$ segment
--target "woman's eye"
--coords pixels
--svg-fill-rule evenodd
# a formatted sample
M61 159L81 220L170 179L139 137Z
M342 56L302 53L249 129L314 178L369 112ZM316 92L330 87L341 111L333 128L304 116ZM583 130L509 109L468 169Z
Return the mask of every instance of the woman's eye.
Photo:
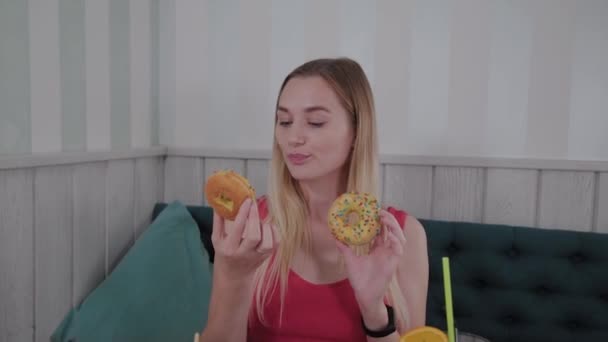
M315 127L320 127L324 125L324 122L310 122L309 124Z
M279 121L279 125L285 127L290 125L291 123L291 121Z

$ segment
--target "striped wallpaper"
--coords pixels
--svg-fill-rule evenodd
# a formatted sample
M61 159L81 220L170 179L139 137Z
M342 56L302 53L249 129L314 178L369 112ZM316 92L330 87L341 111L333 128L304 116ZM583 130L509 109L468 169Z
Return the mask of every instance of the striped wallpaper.
M0 154L24 154L69 151L125 150L130 148L147 147L158 144L158 74L159 0L1 0L0 5Z
M281 80L291 68L312 57L346 55L358 60L368 73L375 92L378 112L381 152L391 154L446 155L608 160L608 0L377 0L240 0L204 1L162 1L160 49L161 142L176 147L268 150L272 135L272 109Z
M604 0L377 0L0 0L0 155L65 151L88 151L144 147L158 144L190 148L268 150L272 135L272 109L280 81L290 69L312 57L347 55L359 60L371 79L377 102L381 153L392 154L445 155L608 160L608 65L608 2Z

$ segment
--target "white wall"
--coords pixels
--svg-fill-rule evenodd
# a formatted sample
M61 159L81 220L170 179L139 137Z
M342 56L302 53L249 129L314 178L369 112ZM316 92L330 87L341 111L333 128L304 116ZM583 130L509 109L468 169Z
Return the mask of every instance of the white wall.
M288 0L226 0L220 1L177 0L160 2L160 71L161 143L179 147L223 149L269 149L272 135L272 110L281 79L294 67L310 58L344 55L357 59L363 66L372 82L377 102L381 152L392 154L457 155L509 157L542 157L562 159L608 159L608 66L608 2L601 0L576 1L572 0L462 0L458 1L436 0L320 0L310 1Z

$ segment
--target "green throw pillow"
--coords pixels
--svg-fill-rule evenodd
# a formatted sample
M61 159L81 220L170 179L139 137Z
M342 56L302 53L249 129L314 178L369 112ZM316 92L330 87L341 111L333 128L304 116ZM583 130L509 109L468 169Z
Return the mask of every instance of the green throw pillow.
M150 341L191 341L196 331L200 331L206 324L211 285L212 271L206 250L202 246L198 228L194 220L185 207L179 202L173 202L162 211L109 276L86 298L80 306L71 310L52 335L52 342L85 341L89 342Z

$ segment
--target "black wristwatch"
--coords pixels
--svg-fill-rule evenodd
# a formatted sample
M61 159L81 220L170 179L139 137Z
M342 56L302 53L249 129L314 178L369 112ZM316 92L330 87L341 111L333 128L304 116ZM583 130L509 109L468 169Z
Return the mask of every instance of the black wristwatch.
M391 334L396 331L394 316L394 309L390 306L385 304L387 309L388 317L389 320L387 326L381 330L371 330L366 327L362 317L361 322L366 335L371 337L378 338L385 337Z

